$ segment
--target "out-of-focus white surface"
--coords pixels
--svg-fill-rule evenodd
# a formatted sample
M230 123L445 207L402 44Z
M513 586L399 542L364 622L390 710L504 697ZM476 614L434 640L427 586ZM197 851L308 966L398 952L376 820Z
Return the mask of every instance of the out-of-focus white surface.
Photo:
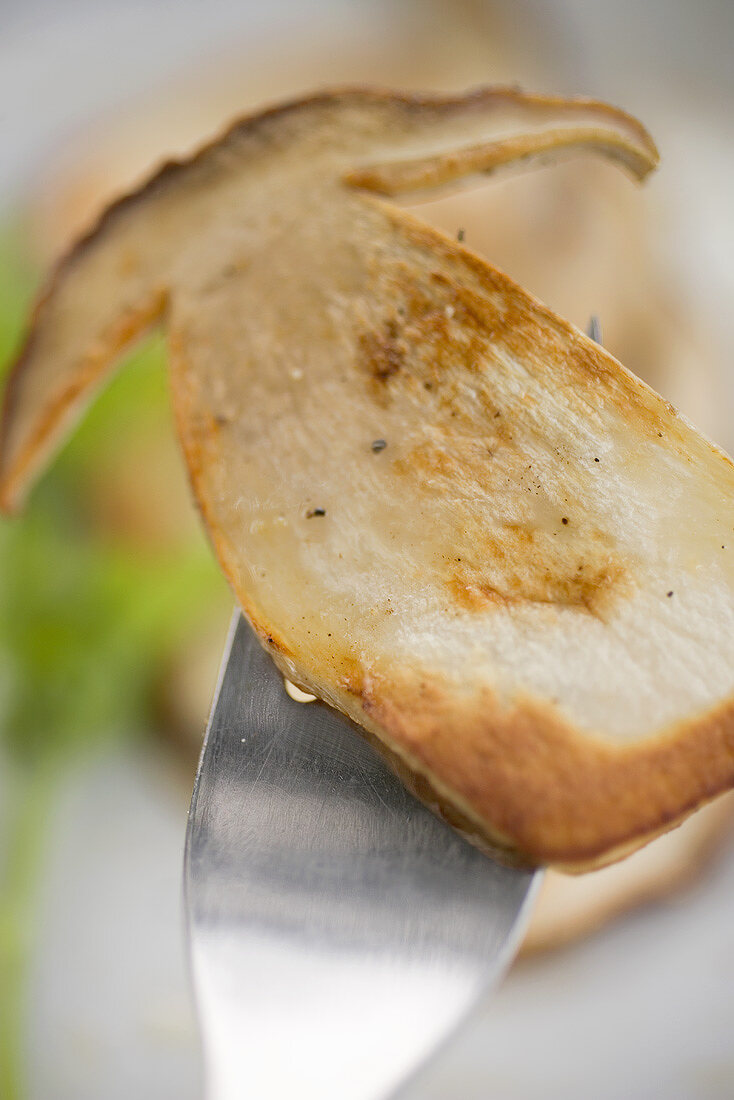
M63 149L64 139L86 122L97 120L132 97L164 82L167 76L184 70L241 40L244 56L263 48L274 49L279 38L314 34L314 19L338 33L341 22L355 31L346 0L270 0L265 4L234 0L4 0L0 12L0 119L5 154L0 159L0 208L6 195L12 198L55 148Z
M127 1100L131 1097L194 1099L201 1095L198 1053L185 973L181 919L180 871L185 823L185 799L178 775L174 781L163 758L141 751L107 756L69 781L55 815L48 870L42 896L42 930L32 978L28 1047L32 1100ZM405 1100L620 1100L726 1100L734 1095L734 1002L731 976L734 971L734 844L730 844L702 885L681 897L634 914L579 946L521 964L436 1061L406 1092Z
M186 797L155 756L141 752L105 758L70 779L57 810L42 893L41 932L33 965L27 1048L32 1100L87 1100L145 1097L186 1099L201 1095L198 1056L185 975L181 923L180 874ZM679 1100L734 1097L734 920L734 846L694 893L629 918L589 942L519 968L424 1079L412 1087L412 1100L616 1099ZM681 234L671 245L671 273L686 255L686 293L696 294L724 351L719 381L722 431L728 432L734 396L728 338L734 279L734 222L730 193L734 152L725 117L733 82L734 9L712 0L699 3L589 5L576 0L544 4L524 1L503 6L534 35L540 23L569 32L548 38L548 50L557 50L557 90L608 96L642 115L661 145L665 186L657 181ZM238 41L243 52L270 50L277 65L279 37L318 34L379 37L379 21L388 33L390 4L340 0L276 0L265 5L233 0L4 0L0 13L0 208L7 207L68 135L172 73ZM701 124L708 111L720 120L712 127Z
M409 1100L447 1100L454 1096L469 1100L573 1100L592 1097L596 1100L723 1100L734 1096L734 1001L731 977L734 966L734 845L730 844L703 886L689 894L626 917L583 944L520 964L435 1069L434 1076L412 1092Z
M134 1097L192 1099L200 1095L199 1055L186 971L181 885L181 873L186 816L185 788L178 774L164 771L170 760L141 751L108 756L69 777L53 816L47 867L40 895L40 933L31 974L27 1047L30 1097L39 1100L130 1100Z

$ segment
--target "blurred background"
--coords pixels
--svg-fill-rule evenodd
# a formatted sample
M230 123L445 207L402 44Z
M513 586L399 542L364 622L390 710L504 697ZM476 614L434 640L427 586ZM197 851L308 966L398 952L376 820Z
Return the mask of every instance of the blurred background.
M420 206L419 215L467 242L580 327L597 312L608 348L725 447L733 448L734 374L731 352L734 228L731 205L734 6L723 0L593 3L569 0L156 0L0 0L0 371L10 362L41 274L110 199L134 185L165 157L186 152L252 106L331 83L360 82L439 91L490 82L518 83L530 90L606 98L641 117L659 144L662 167L642 190L609 166L579 159ZM168 409L164 342L158 336L141 348L101 397L17 521L0 521L0 1097L42 1100L201 1096L200 1062L187 985L181 922L180 876L187 803L231 605L190 503ZM734 920L734 816L726 798L618 867L576 880L549 875L520 960L504 984L409 1094L415 1100L550 1098L720 1098L734 1096Z

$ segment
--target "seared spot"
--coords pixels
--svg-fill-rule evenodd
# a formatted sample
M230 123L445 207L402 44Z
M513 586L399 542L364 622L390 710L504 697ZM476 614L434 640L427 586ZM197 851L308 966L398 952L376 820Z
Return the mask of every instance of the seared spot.
M409 292L413 299L421 295L431 298L434 308L450 306L453 320L461 327L466 338L484 348L485 363L488 348L525 363L535 363L543 372L550 371L557 386L566 389L568 400L580 411L598 410L612 405L633 425L652 439L664 438L683 454L686 448L681 426L670 414L676 412L656 395L640 388L636 380L625 375L604 349L575 331L539 304L529 301L521 292L508 296L506 277L480 259L462 251L460 269L456 265L456 249L452 244L430 235L423 226L395 221L394 227L408 243L424 252L431 269L424 277L424 285L416 288L416 272L412 273L413 286L405 290L406 278L399 263L394 264L394 290L396 299Z
M375 400L399 414L405 408L414 424L418 408L423 417L389 463L407 499L428 494L432 502L425 537L416 543L415 566L441 590L451 594L454 607L477 612L492 606L531 604L573 610L605 620L615 601L627 595L635 571L598 503L603 498L591 492L582 474L597 454L580 451L582 443L559 428L569 406L587 422L599 400L589 400L588 390L604 392L608 368L605 355L579 338L571 343L550 325L528 331L528 304L493 292L491 285L479 293L469 278L459 282L431 264L422 271L407 272L398 260L392 267L386 301L392 304L380 320L357 337L358 365ZM559 392L544 405L536 375L549 369L559 380ZM525 374L512 368L513 361L533 365Z
M368 379L373 397L383 404L403 391L414 397L417 390L429 391L441 388L439 403L443 406L456 404L450 386L457 370L475 373L481 368L483 360L483 342L476 338L470 325L465 324L464 310L453 304L453 298L444 285L434 286L430 276L425 286L411 273L396 264L395 300L400 304L377 325L357 334L357 367Z
M404 364L405 352L397 336L397 325L393 322L387 322L381 331L365 331L358 337L358 366L365 371L371 384L374 396L383 403L386 399L385 389L391 378L400 372Z
M573 526L581 529L577 535L557 538L554 530L530 523L509 523L494 525L489 529L473 531L471 541L460 557L449 563L446 584L460 606L467 610L480 611L492 605L528 603L543 604L579 610L604 620L614 599L629 590L629 573L610 536L590 525L583 531L583 521Z
M451 594L461 608L473 612L481 612L494 605L541 604L580 611L605 621L614 596L623 594L626 588L624 566L613 558L602 559L590 566L561 558L547 560L534 552L520 551L524 558L514 556L511 536L504 546L498 538L493 562L486 562L483 568L461 568L453 571L446 583Z
M448 497L464 496L472 499L490 492L501 492L509 483L509 477L520 485L533 482L527 463L517 448L512 448L512 436L504 425L488 424L483 434L459 434L463 426L458 416L448 426L435 425L432 440L420 443L391 463L395 473L412 479L419 478L423 484L427 478L439 482Z
M492 311L488 323L478 316L469 292L445 279L441 272L428 272L422 280L396 263L389 290L397 306L376 325L356 335L356 367L367 380L372 398L383 407L404 398L412 404L422 401L431 420L455 420L475 432L478 417L494 418L499 411L492 382L489 346L502 323L498 311Z

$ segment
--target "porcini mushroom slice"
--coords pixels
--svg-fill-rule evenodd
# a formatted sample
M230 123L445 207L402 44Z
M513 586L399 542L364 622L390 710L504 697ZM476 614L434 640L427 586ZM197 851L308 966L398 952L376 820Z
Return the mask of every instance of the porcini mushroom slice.
M290 680L345 711L372 737L417 793L480 843L523 858L581 870L625 854L734 782L734 570L726 537L734 535L734 469L731 462L621 365L489 264L374 194L415 194L512 161L582 148L603 153L640 178L657 162L654 145L636 121L603 105L488 89L462 97L408 97L360 90L326 94L250 117L186 164L168 166L138 193L118 203L63 262L36 309L31 334L8 385L0 453L0 493L6 509L14 507L125 346L158 318L169 331L173 403L192 484L222 567L267 648Z

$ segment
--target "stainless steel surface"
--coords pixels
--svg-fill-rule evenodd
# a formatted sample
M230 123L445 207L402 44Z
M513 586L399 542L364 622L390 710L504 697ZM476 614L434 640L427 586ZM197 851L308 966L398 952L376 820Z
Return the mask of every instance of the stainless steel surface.
M414 800L344 717L319 704L304 705L288 697L278 672L240 616L234 620L192 798L185 856L185 886L193 976L211 1100L292 1100L369 1100L389 1096L441 1043L511 960L535 879L531 873L502 867L479 853Z

